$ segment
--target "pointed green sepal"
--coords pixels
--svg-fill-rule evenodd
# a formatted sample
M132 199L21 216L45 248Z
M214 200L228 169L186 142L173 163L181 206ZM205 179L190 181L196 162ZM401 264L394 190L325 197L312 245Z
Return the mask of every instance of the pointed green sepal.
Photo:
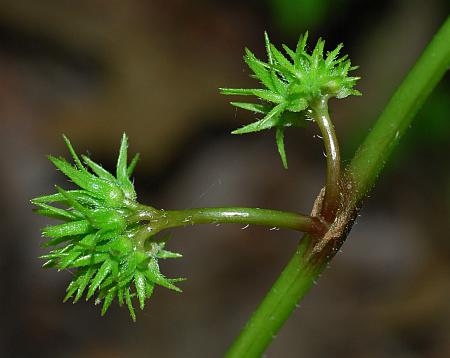
M59 208L46 204L37 202L33 204L37 206L41 209L34 209L36 213L45 216L62 220L67 221L74 220L78 220L82 219L82 217L76 213L72 211L66 210Z
M46 237L53 238L57 238L65 236L70 236L89 233L93 229L87 220L78 220L76 221L68 222L63 224L50 226L46 227L42 230L42 235Z
M283 165L284 169L288 169L288 167L285 150L284 143L284 128L280 127L279 126L276 130L276 141L278 149Z
M146 279L144 275L140 271L136 271L135 275L134 276L134 282L139 302L140 308L142 310L144 309L146 296Z
M136 199L136 194L134 190L134 184L130 181L128 173L127 160L128 140L125 132L122 137L117 164L117 171L116 173L117 181L127 197L132 200Z
M90 299L93 295L95 291L100 285L101 283L111 271L112 267L112 263L110 260L106 260L98 270L96 275L93 279L86 296L86 301Z
M271 107L263 104L248 103L238 102L230 102L230 104L234 106L239 108L248 110L256 113L267 114L271 109Z
M133 173L136 166L140 158L140 154L138 153L136 153L129 165L127 169L127 176L130 177Z
M71 155L78 169L82 171L86 171L74 149L69 139L63 134L62 136L65 143L68 148Z
M84 275L80 276L80 282L78 287L76 296L74 299L73 303L76 303L82 296L91 279L95 272L95 269L91 266L92 267L88 267Z
M182 254L172 252L165 250L160 250L158 253L157 257L163 259L175 258L179 258L183 257Z
M133 305L132 304L131 296L130 291L131 290L127 289L125 291L125 300L130 313L130 315L133 321L135 322L136 320L136 316Z
M170 279L168 279L161 274L159 270L159 267L156 260L152 259L149 264L148 266L148 270L145 271L144 274L149 280L159 285L178 292L182 292L181 289L180 289L171 283Z
M262 130L271 128L276 126L281 114L283 111L285 106L281 104L272 109L264 118L258 121L245 126L239 129L233 131L232 134L244 134L252 132L257 132Z
M116 294L115 289L111 289L106 295L104 299L103 305L102 307L101 316L104 316L111 304Z
M116 179L114 176L100 165L95 162L88 157L84 155L82 155L83 160L96 175L101 178L104 179L114 182Z

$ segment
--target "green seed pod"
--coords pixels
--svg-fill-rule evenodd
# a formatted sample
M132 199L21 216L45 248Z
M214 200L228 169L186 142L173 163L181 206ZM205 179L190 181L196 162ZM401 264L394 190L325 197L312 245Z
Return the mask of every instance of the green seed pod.
M122 235L108 245L108 250L112 256L118 257L122 257L126 255L130 254L133 249L133 244L131 239L124 235Z
M111 209L100 208L91 211L88 218L90 222L93 227L98 229L102 229L106 231L113 231L121 233L125 230L127 225L126 220L120 213L115 210Z
M135 255L136 265L139 269L146 269L150 260L150 255L146 252L141 250L137 250L134 254Z
M125 196L123 190L117 185L111 182L108 184L110 184L108 188L109 189L104 192L104 196L105 206L107 206L113 208L119 208L123 206L124 206L124 202Z

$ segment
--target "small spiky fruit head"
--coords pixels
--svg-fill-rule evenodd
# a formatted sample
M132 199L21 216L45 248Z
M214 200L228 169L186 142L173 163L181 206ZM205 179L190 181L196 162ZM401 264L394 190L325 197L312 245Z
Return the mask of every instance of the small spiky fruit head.
M314 101L324 98L344 98L350 95L360 95L359 91L353 89L359 77L350 77L349 72L358 68L351 65L350 60L345 56L337 58L343 44L338 45L335 49L324 56L324 50L325 40L319 39L311 54L306 50L308 35L307 31L299 40L295 51L283 44L286 56L276 48L270 41L266 32L265 40L268 62L260 61L250 50L246 49L245 61L253 72L253 77L259 80L266 89L221 88L221 94L232 95L257 96L263 103L230 102L234 106L255 112L263 115L262 119L231 132L235 134L245 134L271 128L276 128L276 139L279 151L285 167L288 167L284 147L284 128L291 126L303 126L305 117L298 114L309 108Z
M133 183L130 179L138 159L137 154L128 165L127 160L128 141L124 133L121 143L115 176L86 156L82 156L83 162L79 158L67 137L63 137L74 161L75 167L62 158L49 157L50 161L74 183L80 188L67 191L57 187L57 193L32 199L32 203L37 206L36 212L42 215L62 220L62 224L45 227L42 231L43 237L48 238L43 247L55 247L49 253L40 257L46 260L44 267L55 267L59 269L70 269L75 271L73 281L69 284L64 302L73 297L73 302L77 302L87 290L86 301L96 294L96 303L103 301L102 314L103 316L116 296L120 305L127 303L132 319L136 318L132 301L136 296L142 310L146 301L152 294L155 284L177 291L181 291L173 283L182 279L169 279L162 275L159 269L158 259L177 258L182 255L164 250L164 244L142 240L139 221L129 219L137 212L139 205L136 201L136 194ZM54 203L62 205L67 208L56 207Z

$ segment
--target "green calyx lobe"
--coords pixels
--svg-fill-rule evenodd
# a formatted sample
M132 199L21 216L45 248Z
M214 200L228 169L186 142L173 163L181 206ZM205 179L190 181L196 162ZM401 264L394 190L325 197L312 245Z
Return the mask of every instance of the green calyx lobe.
M262 118L232 132L234 134L244 134L272 128L276 128L276 141L283 164L287 169L287 163L284 145L284 128L292 126L304 126L308 116L304 111L311 107L312 103L320 98L344 98L350 95L360 95L359 91L353 89L359 77L353 77L348 74L358 67L352 66L347 56L338 57L343 45L338 45L334 50L324 54L325 40L319 39L311 53L307 51L308 32L299 38L295 51L283 44L284 54L271 43L267 33L265 33L265 41L267 56L267 62L258 59L250 50L246 49L244 60L253 73L253 77L258 80L265 88L246 89L238 88L221 88L221 94L229 95L256 96L262 103L230 102L234 106L254 112L262 115Z
M86 156L78 156L67 137L63 137L74 162L74 166L62 158L49 157L50 161L74 183L80 188L73 190L67 190L57 187L57 193L36 198L32 200L38 214L62 220L63 223L46 227L41 232L47 240L42 246L53 248L49 253L40 257L45 260L44 267L54 267L60 270L65 269L74 270L74 277L68 287L64 301L71 299L76 303L85 293L86 301L96 295L96 303L103 302L102 316L116 297L120 305L127 304L132 320L136 319L133 303L135 299L143 310L146 300L152 295L155 284L177 291L181 290L173 284L181 279L168 279L159 271L159 259L177 258L182 256L164 249L165 244L143 240L139 235L141 227L139 222L129 220L130 216L135 215L139 205L136 201L136 194L131 177L139 156L134 157L128 165L127 156L128 141L125 133L122 138L115 176Z

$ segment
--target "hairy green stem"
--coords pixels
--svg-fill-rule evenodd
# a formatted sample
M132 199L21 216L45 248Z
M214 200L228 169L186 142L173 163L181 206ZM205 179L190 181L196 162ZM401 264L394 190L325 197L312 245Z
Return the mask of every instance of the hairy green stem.
M405 131L410 125L415 115L438 82L450 66L450 17L448 17L423 54L393 95L372 129L358 150L349 166L348 171L352 177L355 186L352 191L352 199L357 202L364 198L365 194L370 190L391 153L398 143Z
M333 125L329 117L328 108L328 97L323 97L312 103L311 107L310 114L318 126L322 134L325 148L326 161L327 163L325 193L321 214L327 222L331 222L335 219L339 203L340 194L339 196L339 183L341 172L341 163L340 152L338 142Z
M347 212L355 209L375 181L389 155L398 143L398 140L409 125L414 115L448 68L450 64L450 16L445 22L400 86L379 118L370 134L361 146L348 168L351 182ZM257 357L261 356L285 321L293 311L300 300L310 288L333 254L322 256L323 260L311 261L309 252L313 245L309 245L310 237L306 235L288 264L236 340L227 354L227 358Z
M141 210L133 220L138 221L148 221L149 228L155 233L165 229L200 224L211 224L234 223L246 225L260 225L279 228L285 228L310 233L314 235L323 235L328 229L327 225L317 218L292 212L287 212L274 210L255 208L227 207L229 208L197 208L182 210L159 211L156 215L154 211Z
M226 358L235 358L260 357L284 323L297 306L299 301L308 291L314 283L315 278L319 275L323 268L309 264L304 258L308 250L312 239L309 235L305 235L301 241L294 255L266 296L245 326L241 333L231 346L226 354Z

